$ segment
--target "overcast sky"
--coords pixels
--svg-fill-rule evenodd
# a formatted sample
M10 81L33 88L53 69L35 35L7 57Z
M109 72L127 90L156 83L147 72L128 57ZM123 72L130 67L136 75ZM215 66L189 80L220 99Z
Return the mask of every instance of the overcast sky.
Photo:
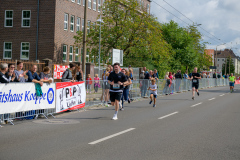
M207 48L212 49L216 49L216 46L221 44L226 43L225 45L218 46L217 49L232 48L232 49L236 55L240 56L240 0L164 0L152 0L156 2L151 2L151 14L155 15L161 23L166 23L173 20L183 27L188 25L172 15L156 4L157 3L178 17L192 26L193 23L178 12L174 9L175 8L188 17L190 19L196 23L201 25L202 28L209 32L209 34L200 28L198 28L201 33L208 36L204 36L204 41L212 44L207 45ZM174 7L174 8L170 7L167 3L168 3ZM218 41L215 37L221 40L222 41ZM212 37L212 39L207 37ZM213 35L216 37L211 36Z

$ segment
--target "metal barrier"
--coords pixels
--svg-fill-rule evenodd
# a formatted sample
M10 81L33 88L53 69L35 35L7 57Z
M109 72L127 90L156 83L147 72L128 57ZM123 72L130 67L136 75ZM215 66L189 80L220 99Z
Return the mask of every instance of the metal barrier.
M103 80L96 81L96 83L93 79L91 84L87 81L85 82L87 94L86 95L86 101L85 106L108 106L109 100L110 99L109 92L110 86L107 81L101 81ZM160 95L171 94L178 92L178 93L192 90L192 84L191 80L183 79L179 79L173 80L171 84L167 84L167 80L160 79L156 81L158 87L157 91L159 96ZM48 118L49 115L54 117L53 113L54 114L56 113L56 109L52 109L47 109L33 110L21 112L9 113L2 115L0 113L0 120L4 122L5 121L10 123L14 125L12 121L12 120L17 119L15 120L31 119L35 118L36 120L40 115L44 118ZM129 98L132 100L138 99L144 97L148 97L149 93L148 89L150 84L150 80L140 79L138 80L133 80L131 85L129 89ZM221 86L225 86L229 84L229 83L228 79L209 79L205 78L199 80L199 89L214 87Z

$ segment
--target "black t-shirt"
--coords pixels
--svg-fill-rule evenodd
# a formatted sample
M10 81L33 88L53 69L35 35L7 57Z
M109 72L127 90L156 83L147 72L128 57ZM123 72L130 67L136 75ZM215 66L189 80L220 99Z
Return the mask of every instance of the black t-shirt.
M149 79L150 75L148 71L146 74L145 72L145 76L144 79Z
M123 88L124 88L123 85L119 85L118 82L120 81L122 83L127 81L127 78L125 74L124 76L124 74L120 72L116 74L115 72L111 72L108 78L109 81L114 82L114 85L110 85L110 91L115 92L122 92Z
M199 79L193 77L197 76L195 77L200 77L200 74L198 73L192 73L192 78L193 76L192 82L196 84L200 83L199 82Z

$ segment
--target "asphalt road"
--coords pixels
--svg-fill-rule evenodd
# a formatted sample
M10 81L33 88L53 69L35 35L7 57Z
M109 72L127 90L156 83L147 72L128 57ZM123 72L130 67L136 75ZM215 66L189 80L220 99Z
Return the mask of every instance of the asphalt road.
M200 96L196 97L194 101L191 98L191 92L184 93L161 97L157 98L157 107L155 108L148 104L150 100L145 100L129 104L126 104L125 110L119 112L117 121L111 120L114 113L113 107L98 109L94 109L83 112L73 112L60 115L55 119L45 120L43 119L18 122L15 126L7 125L0 129L0 160L27 160L31 159L38 160L240 160L240 106L239 104L240 86L235 86L236 91L230 95L228 87L220 87L202 90L200 92Z

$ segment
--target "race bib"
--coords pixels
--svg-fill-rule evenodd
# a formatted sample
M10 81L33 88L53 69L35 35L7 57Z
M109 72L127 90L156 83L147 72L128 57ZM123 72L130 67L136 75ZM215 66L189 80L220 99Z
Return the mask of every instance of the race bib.
M197 80L195 79L193 79L193 83L197 83Z
M120 89L120 85L118 84L113 84L113 89Z

